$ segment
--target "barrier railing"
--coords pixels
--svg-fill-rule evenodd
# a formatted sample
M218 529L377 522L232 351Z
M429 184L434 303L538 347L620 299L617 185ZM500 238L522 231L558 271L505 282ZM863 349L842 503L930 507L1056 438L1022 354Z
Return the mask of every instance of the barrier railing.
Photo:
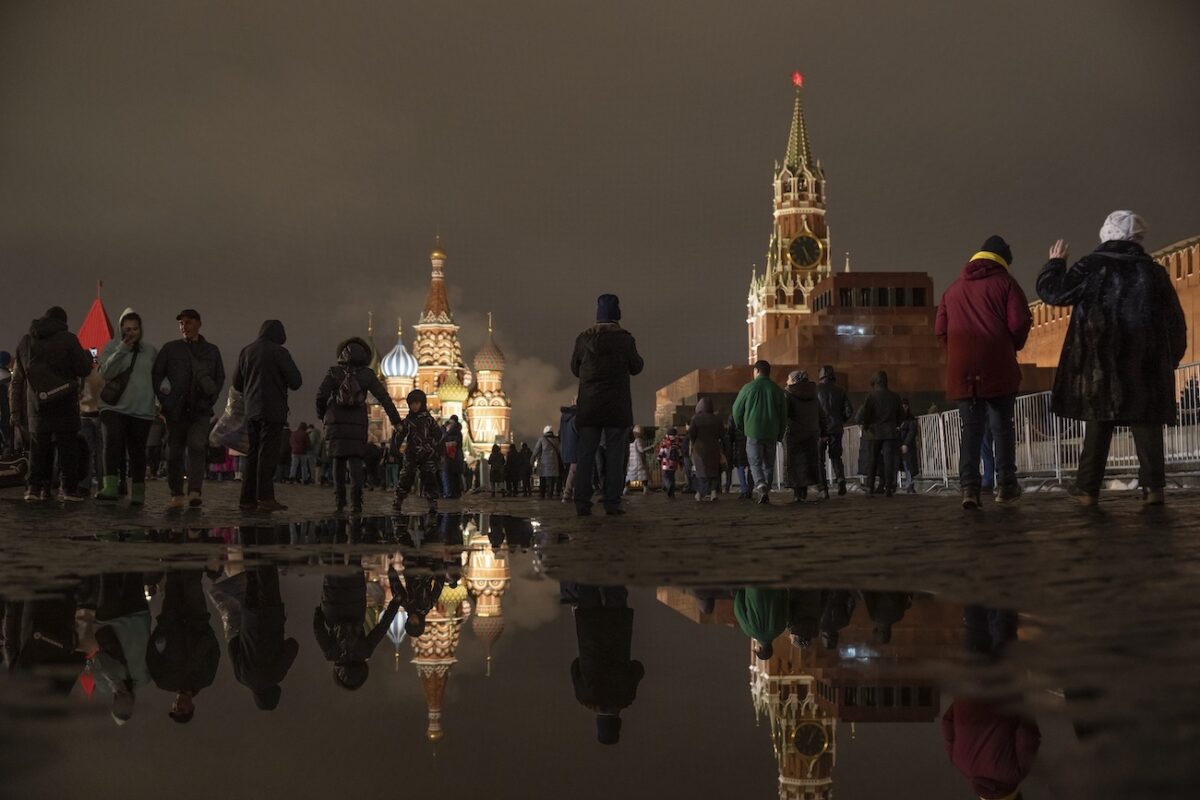
M1060 417L1052 412L1050 391L1019 396L1015 402L1016 463L1018 478L1060 481L1078 471L1085 430L1085 422ZM1175 380L1179 411L1178 424L1165 427L1163 432L1165 461L1169 468L1200 467L1200 361L1177 368ZM961 420L958 409L919 417L921 480L946 487L957 482L960 458ZM1136 470L1138 461L1131 431L1125 426L1115 430L1106 465L1106 472L1121 473ZM848 473L861 473L866 468L865 459L860 459L862 444L862 426L855 425L844 428L843 451Z

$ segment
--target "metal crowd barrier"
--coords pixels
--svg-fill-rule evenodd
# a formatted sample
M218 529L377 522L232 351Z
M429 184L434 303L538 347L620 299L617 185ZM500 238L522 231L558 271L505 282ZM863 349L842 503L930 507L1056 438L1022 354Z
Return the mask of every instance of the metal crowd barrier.
M1042 392L1018 397L1015 404L1016 462L1018 478L1063 481L1078 470L1086 423L1057 416L1051 410L1051 392ZM1168 467L1200 467L1200 362L1180 366L1176 371L1176 387L1179 416L1177 424L1165 427L1163 432L1165 460ZM961 420L958 410L919 416L921 477L925 483L947 487L957 482L960 456ZM1117 474L1136 470L1138 462L1132 435L1128 427L1118 427L1115 431L1106 464L1106 472ZM862 437L861 425L846 426L843 435L844 460L849 474L860 473Z

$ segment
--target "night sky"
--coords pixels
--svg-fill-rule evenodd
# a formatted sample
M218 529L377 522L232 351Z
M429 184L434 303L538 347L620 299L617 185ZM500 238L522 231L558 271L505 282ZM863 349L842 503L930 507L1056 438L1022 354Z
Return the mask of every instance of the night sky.
M940 291L988 234L1001 233L1014 245L1014 271L1028 289L1052 239L1065 235L1078 255L1094 246L1105 213L1128 206L1146 216L1151 249L1199 234L1200 51L1195 44L1200 8L1194 0L1084 0L976 2L953 0L715 3L682 2L320 2L304 1L72 3L2 0L0 12L0 348L12 350L33 317L60 303L77 326L101 278L111 315L130 305L143 313L150 342L176 336L174 316L183 307L197 307L230 366L265 318L282 318L307 385L293 401L293 420L312 419L312 393L340 338L365 331L367 310L376 311L378 346L390 350L397 315L415 323L428 281L432 235L443 232L452 302L469 362L483 337L485 313L494 311L519 435L535 434L573 392L567 368L574 335L593 319L595 295L615 291L648 366L634 386L636 417L651 421L654 390L691 368L742 362L746 348L745 295L752 264L762 262L770 231L772 162L783 155L792 104L791 71L804 71L806 112L814 152L826 170L835 265L850 251L854 270L928 270Z

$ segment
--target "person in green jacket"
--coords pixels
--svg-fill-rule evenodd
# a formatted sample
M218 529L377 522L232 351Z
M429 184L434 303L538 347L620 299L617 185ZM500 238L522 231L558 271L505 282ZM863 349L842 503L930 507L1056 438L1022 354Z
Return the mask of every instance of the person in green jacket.
M106 402L101 396L99 414L104 443L104 475L96 500L112 502L118 500L118 484L123 460L128 459L128 478L130 485L130 504L138 505L144 504L147 451L147 442L151 425L157 414L152 372L158 349L144 340L141 317L132 309L126 309L119 319L120 339L112 339L102 349L98 358L99 373L106 382L126 380L125 388L113 402Z
M787 419L787 400L783 389L771 380L770 374L771 366L766 360L759 360L754 365L755 377L741 389L733 405L732 418L733 424L745 434L747 455L758 501L761 505L769 503L769 492L773 477L776 445L783 440Z
M787 628L790 614L789 593L784 589L756 588L745 588L734 591L734 614L743 632L756 642L755 654L759 660L769 660L773 654L773 643Z

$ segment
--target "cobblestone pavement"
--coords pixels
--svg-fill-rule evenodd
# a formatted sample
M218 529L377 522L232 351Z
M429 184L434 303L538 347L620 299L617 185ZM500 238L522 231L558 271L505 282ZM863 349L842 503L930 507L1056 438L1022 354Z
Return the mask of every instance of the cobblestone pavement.
M1108 493L1097 509L1081 509L1060 492L1029 493L1015 507L963 512L954 496L937 494L883 498L855 494L821 503L796 504L777 493L771 506L759 506L727 496L712 504L654 494L627 498L627 515L576 518L569 504L534 498L493 499L484 494L441 503L440 510L533 516L548 543L541 554L544 569L554 577L598 584L729 586L752 584L915 591L1020 611L1031 624L1028 639L1000 681L1036 702L1049 691L1075 687L1100 698L1074 708L1074 718L1119 733L1092 741L1096 765L1128 764L1131 753L1154 762L1149 772L1097 768L1074 775L1074 790L1102 796L1177 796L1179 787L1194 783L1197 766L1183 755L1200 739L1200 690L1193 677L1200 645L1200 603L1196 602L1200 564L1200 490L1170 493L1167 507L1144 510L1134 492ZM101 506L91 501L68 507L25 505L16 491L0 492L0 582L9 592L42 584L51 576L95 572L120 563L127 570L134 552L155 561L170 547L171 558L185 558L192 550L170 545L145 546L141 551L94 540L85 534L137 528L201 528L311 520L332 516L332 491L318 487L280 486L277 495L290 509L273 515L244 515L237 510L237 484L209 484L201 511L166 512L164 484L152 484L145 510ZM366 514L390 514L390 494L368 492ZM425 504L414 497L408 510L420 514ZM213 545L196 545L195 556L204 557Z

